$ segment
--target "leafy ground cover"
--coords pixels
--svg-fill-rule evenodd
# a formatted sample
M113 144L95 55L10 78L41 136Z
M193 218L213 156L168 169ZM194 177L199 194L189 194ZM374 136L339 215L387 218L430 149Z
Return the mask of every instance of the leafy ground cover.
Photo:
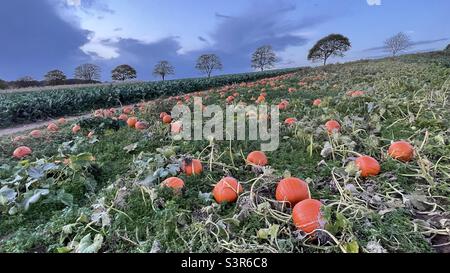
M42 135L36 138L24 134L0 139L0 251L5 252L361 252L449 252L450 238L450 128L449 119L450 69L444 65L450 58L447 53L433 53L426 62L423 55L391 59L332 65L242 84L234 84L184 96L139 103L130 115L148 123L148 129L135 130L117 118L125 109L98 111L90 118L79 121L80 130L73 132L73 124L62 124L57 132L42 131ZM269 164L261 169L248 166L245 159L250 152L259 149L260 141L219 141L211 139L200 141L173 140L170 134L171 126L160 121L160 112L168 111L179 102L192 106L193 95L202 96L205 104L227 104L226 98L233 96L234 105L253 104L263 92L266 104L278 104L286 99L286 109L281 110L280 121L295 117L296 123L281 126L280 148L273 152L267 152ZM306 180L313 198L322 201L325 227L310 235L296 229L292 221L290 206L275 200L275 188L281 179L292 176ZM211 193L215 184L225 176L232 176L242 184L243 191L235 203L217 204ZM404 139L414 146L415 158L408 163L393 159L387 153L390 143ZM353 162L361 154L373 156L381 164L381 174L364 179ZM199 175L187 177L180 169L185 158L201 159L204 171ZM177 176L185 181L183 191L177 192L162 186L161 181L170 176ZM11 156L18 146L29 146L32 154L20 161ZM324 124L332 118L341 124L340 132L329 134Z

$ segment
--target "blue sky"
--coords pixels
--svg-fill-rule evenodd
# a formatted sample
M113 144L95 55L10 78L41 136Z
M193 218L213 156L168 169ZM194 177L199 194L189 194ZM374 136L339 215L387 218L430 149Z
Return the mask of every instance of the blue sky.
M2 39L0 43L0 79L12 80L28 75L40 80L48 70L61 69L71 78L76 65L88 62L102 66L102 76L105 81L110 79L110 72L114 66L125 63L137 68L139 80L155 80L151 72L155 63L160 60L169 60L175 67L176 74L173 78L201 76L194 68L196 58L202 53L217 53L221 58L225 68L219 73L232 73L250 71L249 58L254 49L265 44L271 44L281 59L277 68L310 65L306 58L307 52L319 38L332 33L340 33L349 37L353 46L346 56L332 61L344 61L384 56L386 53L379 49L385 39L401 31L407 33L416 44L410 51L436 50L444 48L450 41L450 19L448 15L450 1L446 0L260 0L132 0L4 0L0 9L0 31Z

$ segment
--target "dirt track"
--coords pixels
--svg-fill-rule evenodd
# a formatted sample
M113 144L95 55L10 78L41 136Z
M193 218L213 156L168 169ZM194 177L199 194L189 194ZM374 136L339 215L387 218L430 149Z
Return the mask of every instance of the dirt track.
M41 121L33 123L21 125L14 127L0 129L0 137L11 135L30 130L46 127L51 120L46 120L48 121ZM66 117L64 118L68 121L72 121L80 118L87 117L91 114L85 114L83 115Z

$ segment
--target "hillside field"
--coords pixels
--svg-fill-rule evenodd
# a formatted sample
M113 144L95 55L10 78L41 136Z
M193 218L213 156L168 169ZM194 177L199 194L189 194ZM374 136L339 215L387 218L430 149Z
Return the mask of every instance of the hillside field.
M0 138L0 252L203 252L266 252L270 253L337 252L450 252L450 53L436 52L378 60L364 61L291 71L223 86L211 86L204 89L169 90L168 96L142 101L128 89L130 103L137 103L132 109L118 108L93 112L97 108L114 106L115 101L99 101L103 106L82 102L83 110L92 110L92 117L72 122L61 123L53 132L45 128L31 136L29 132ZM161 122L160 113L170 111L177 103L193 107L193 96L202 96L204 105L251 105L260 97L259 102L274 106L286 101L280 112L280 146L276 151L266 152L268 163L265 167L250 166L246 160L248 153L260 149L260 141L220 141L212 139L199 141L174 140L171 136L171 125ZM291 205L276 200L276 188L281 179L290 177L300 178L308 184L311 197L322 202L320 228L308 234L294 226ZM236 202L217 203L212 193L214 186L225 176L235 177L243 188ZM408 141L414 148L414 158L406 162L390 157L388 152L391 142ZM371 156L379 162L381 169L378 175L365 177L354 161L362 155ZM17 106L25 115L16 116L14 111L1 111L5 120L14 116L21 122L37 120L58 114L47 112L32 112ZM199 174L190 176L181 170L183 160L200 159L204 170ZM141 131L131 127L117 117L124 111L145 123ZM185 181L182 191L163 186L163 181L172 175ZM70 104L68 114L76 113L75 104L62 98L57 101L57 111L65 111L64 103ZM20 159L13 157L14 150L23 146L30 147L31 154ZM341 126L338 131L328 132L325 123L335 119ZM40 101L40 91L23 99ZM56 99L57 93L70 91L53 90L47 93ZM287 118L296 118L292 124L284 124ZM145 94L145 88L135 87L141 94Z

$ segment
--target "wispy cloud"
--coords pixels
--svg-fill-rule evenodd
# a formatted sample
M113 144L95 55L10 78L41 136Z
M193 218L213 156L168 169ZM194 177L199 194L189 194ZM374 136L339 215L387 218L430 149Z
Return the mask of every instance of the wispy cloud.
M380 0L366 0L368 5L373 6L380 6L382 3L382 1Z

